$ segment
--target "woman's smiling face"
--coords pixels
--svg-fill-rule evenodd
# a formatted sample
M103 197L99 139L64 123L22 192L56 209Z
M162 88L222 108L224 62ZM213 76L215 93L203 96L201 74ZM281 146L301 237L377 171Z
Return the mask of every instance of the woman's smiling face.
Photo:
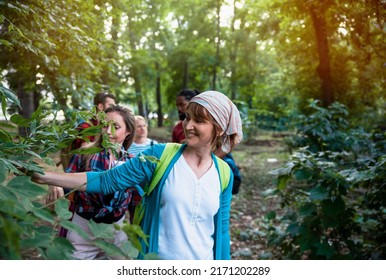
M183 122L183 126L186 137L186 143L190 146L205 147L211 147L213 144L215 131L213 123L208 119L198 116L195 113L191 108L195 106L189 106L186 112L186 118Z

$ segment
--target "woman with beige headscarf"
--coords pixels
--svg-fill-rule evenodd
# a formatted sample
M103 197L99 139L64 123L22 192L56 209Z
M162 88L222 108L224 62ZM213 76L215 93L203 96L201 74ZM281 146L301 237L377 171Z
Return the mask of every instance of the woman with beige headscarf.
M142 199L144 214L141 224L143 230L150 238L146 241L142 240L144 255L148 253L155 253L162 259L199 260L230 259L230 245L229 222L230 208L232 193L233 175L228 165L212 153L220 146L224 152L230 152L235 145L242 139L242 126L239 111L230 99L220 92L212 91L206 91L192 98L188 106L183 126L186 137L185 144L157 144L143 152L143 156L134 158L120 166L102 173L94 172L79 173L71 175L49 172L44 175L34 174L33 178L34 182L47 184L54 183L63 187L74 188L80 187L82 191L107 194L119 190L126 189L130 186L135 187L143 195ZM159 158L158 163L149 158Z

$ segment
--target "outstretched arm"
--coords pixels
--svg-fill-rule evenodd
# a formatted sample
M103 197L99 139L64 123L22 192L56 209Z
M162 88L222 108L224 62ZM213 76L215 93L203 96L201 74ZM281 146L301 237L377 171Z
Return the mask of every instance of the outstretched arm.
M45 174L39 174L35 172L32 176L32 181L39 184L44 184L53 185L65 188L73 189L77 189L80 191L85 191L86 189L87 177L85 172L77 173L50 172L46 171Z

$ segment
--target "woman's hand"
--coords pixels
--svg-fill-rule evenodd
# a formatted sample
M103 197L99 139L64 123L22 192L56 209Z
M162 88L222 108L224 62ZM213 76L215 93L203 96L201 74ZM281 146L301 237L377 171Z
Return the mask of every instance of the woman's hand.
M46 184L45 176L46 175L35 172L28 172L27 175L30 176L31 176L31 180L36 183L39 184Z
M58 199L62 198L64 196L64 192L63 188L51 185L49 185L48 188L48 193L46 197L46 204L51 204ZM51 210L53 207L53 205L50 205Z

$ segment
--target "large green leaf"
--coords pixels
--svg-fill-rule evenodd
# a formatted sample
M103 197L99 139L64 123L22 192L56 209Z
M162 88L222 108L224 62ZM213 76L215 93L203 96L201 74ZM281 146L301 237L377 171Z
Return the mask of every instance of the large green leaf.
M1 164L0 165L0 183L4 182L7 176L7 168L6 170L5 165Z
M31 120L32 119L29 119L25 118L18 114L15 114L11 116L10 120L17 125L21 127L25 127L28 126Z
M322 186L317 186L310 190L310 199L313 200L323 200L327 199L329 195L329 190Z
M79 226L76 224L75 224L68 220L61 220L60 222L59 220L59 225L65 228L65 229L74 231L80 235L80 236L86 240L90 240L90 238L88 234Z
M32 211L33 214L40 219L44 221L46 221L52 224L55 222L55 219L51 212L47 209L43 208L44 209L33 208Z
M41 186L32 182L30 177L28 176L17 176L15 177L9 181L7 187L11 188L14 192L20 196L21 196L33 199L39 196L47 194L47 190Z
M59 260L70 259L72 254L74 250L74 248L70 241L65 238L61 237L55 237L48 247L46 251L46 255L47 259L54 260Z
M109 242L102 239L98 239L94 241L94 244L103 250L103 252L109 256L114 257L123 257L124 255L123 251L118 247L112 243Z
M55 201L55 211L59 219L70 219L72 216L72 212L68 210L69 208L70 201L68 199L64 198L60 198Z
M104 238L108 239L112 238L115 234L114 232L114 228L113 224L111 224L97 223L92 220L90 220L89 223L89 227L92 233L95 238Z
M20 106L20 103L18 97L10 90L5 87L1 84L0 85L0 93L5 96L6 99L12 103L18 106ZM3 112L5 112L4 108L3 107Z
M306 203L300 207L299 210L299 214L305 216L307 216L315 212L316 212L317 208L317 205L313 203Z

